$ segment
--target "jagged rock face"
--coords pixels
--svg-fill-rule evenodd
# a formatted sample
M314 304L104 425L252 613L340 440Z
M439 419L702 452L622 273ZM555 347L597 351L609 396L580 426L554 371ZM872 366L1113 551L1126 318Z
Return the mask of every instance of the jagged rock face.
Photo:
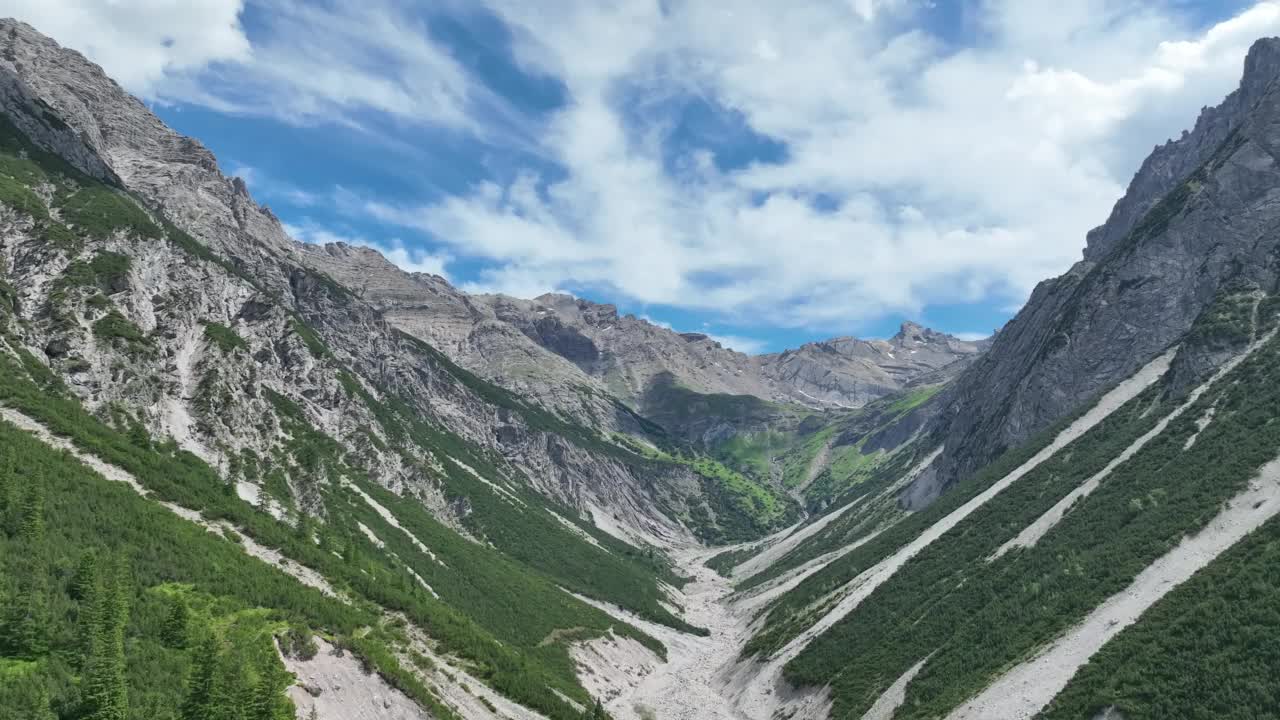
M934 382L946 381L982 350L982 344L969 342L907 322L889 341L866 341L849 337L837 338L774 354L751 356L723 347L703 333L678 333L629 315L621 316L613 305L599 304L559 294L547 294L529 301L493 296L475 298L491 306L499 318L525 330L527 336L553 352L568 359L643 412L657 409L646 402L656 384L675 384L702 394L752 395L765 400L815 406L859 406L902 389L922 375L950 367L950 373L936 376Z
M265 389L296 402L312 425L366 460L371 478L389 488L413 492L445 522L458 527L460 513L426 477L438 458L420 457L411 464L379 447L378 419L342 388L345 371L377 399L391 395L408 403L419 417L504 460L552 498L586 512L599 507L619 507L628 529L646 538L681 538L686 531L671 516L700 485L688 469L640 470L606 454L579 446L501 407L396 329L402 324L415 335L412 312L389 316L321 271L341 265L317 258L326 251L291 241L272 212L253 201L242 182L221 175L210 151L169 129L91 63L21 23L0 20L0 99L4 110L34 142L62 156L91 176L117 182L229 262L199 261L171 244L116 232L72 252L61 251L31 232L31 221L5 210L0 222L0 268L19 291L22 344L60 366L72 391L91 409L117 404L143 420L154 435L174 438L181 447L226 470L246 451L270 458L288 438L275 421ZM496 367L510 368L521 351L558 358L502 323L474 323L467 301L440 279L403 274L374 253L337 248L351 267L341 279L367 295L405 296L422 305L441 299L460 320L419 326L420 338L442 342L465 333L482 349L503 353ZM128 257L128 272L105 283L105 302L87 292L69 297L61 308L74 324L57 326L47 312L58 278L74 258L86 262L106 252ZM110 306L148 338L143 353L95 338L92 326ZM584 409L604 430L635 421L605 397ZM208 322L233 329L245 347L220 352L205 334ZM326 345L319 353L299 335L295 322L306 321ZM586 379L571 363L561 360L568 377ZM307 488L290 489L305 508ZM570 400L580 409L586 404L575 390ZM37 109L48 108L51 119L39 119Z
M797 349L759 357L762 374L804 397L838 405L858 406L902 389L923 376L933 374L937 383L956 373L981 352L985 343L965 341L909 322L903 324L899 332L887 341L870 341L847 337L807 344Z
M673 384L700 394L748 395L766 400L820 407L858 407L917 382L941 383L950 379L986 346L982 343L968 342L908 322L888 341L866 341L846 336L779 353L754 357L728 349L701 333L678 333L630 315L620 315L615 306L552 293L528 301L501 295L467 295L437 276L404 273L372 249L335 245L297 247L297 259L353 289L359 297L379 308L389 323L440 348L459 363L489 379L574 418L626 432L636 429L630 418L613 412L611 397L619 398L643 414L664 413L668 408L650 403L656 391Z
M991 348L942 397L943 408L933 430L948 449L933 473L921 480L940 489L1037 432L1134 371L1183 336L1227 282L1241 281L1270 292L1276 288L1280 246L1273 227L1280 216L1273 199L1280 177L1276 154L1280 147L1280 90L1274 81L1280 73L1280 39L1260 40L1249 53L1241 86L1220 105L1203 112L1194 130L1163 146L1145 162L1106 224L1090 233L1084 259L1061 277L1040 283L1022 311L996 337Z
M336 243L322 246L295 244L291 249L298 261L331 277L378 310L390 325L438 348L456 362L483 377L572 419L611 431L636 432L636 419L618 409L600 384L565 357L542 346L538 340L544 337L553 340L563 330L547 325L516 326L500 318L490 306L463 293L438 276L404 272L372 249ZM567 336L557 346L568 349L574 338Z

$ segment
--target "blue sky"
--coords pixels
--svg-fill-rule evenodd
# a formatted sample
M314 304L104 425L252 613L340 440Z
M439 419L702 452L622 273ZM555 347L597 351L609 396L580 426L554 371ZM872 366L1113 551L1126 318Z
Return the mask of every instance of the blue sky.
M1245 50L1259 36L1280 33L1280 5L1275 2L986 1L804 0L792 3L637 0L369 1L360 5L292 0L79 0L0 0L0 11L25 20L96 61L179 131L198 138L305 242L345 241L377 247L405 269L443 274L462 289L527 295L564 290L683 330L708 332L745 351L775 350L831 335L889 336L907 319L966 336L987 334L1014 314L1037 281L1068 269L1150 148L1190 126L1201 106L1215 104L1236 85Z

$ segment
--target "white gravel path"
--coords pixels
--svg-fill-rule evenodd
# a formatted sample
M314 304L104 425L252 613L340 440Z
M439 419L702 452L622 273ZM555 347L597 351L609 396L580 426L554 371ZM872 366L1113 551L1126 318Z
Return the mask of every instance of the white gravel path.
M853 500L844 506L803 527L799 524L772 536L780 539L768 545L766 549L735 567L732 574L735 581L746 579L770 567L803 543L817 534L855 507L863 505L867 499L865 495ZM904 476L894 483L894 487L880 495L889 494L912 480L927 468L941 455L943 448L938 447L907 472ZM818 563L822 558L809 561L804 567L821 567L865 542L869 537L837 551L824 562ZM809 573L816 572L816 568Z
M865 496L862 496L805 526L799 523L779 534L780 539L733 569L732 575L735 580L741 581L767 569L802 543L815 535L856 506L860 505Z
M1082 621L1040 652L1035 658L1016 667L997 679L984 691L949 715L947 720L1022 720L1033 717L1064 689L1079 667L1122 630L1137 621L1144 611L1247 535L1280 512L1280 461L1279 457L1263 467L1247 489L1228 502L1222 511L1197 535L1184 538L1178 546L1154 562L1134 579L1128 588L1105 601Z
M28 432L50 446L65 451L106 479L125 484L140 495L148 498L177 515L217 534L224 534L228 530L235 532L239 539L239 544L246 553L276 567L301 582L335 598L341 597L318 572L291 561L276 550L263 546L234 528L229 522L208 522L199 513L172 503L155 500L140 482L129 472L81 450L68 439L53 434L42 423L12 408L0 407L0 418Z
M410 540L418 550L442 567L447 567L436 555L409 530L402 525L390 510L378 502L357 485L344 479L343 484L357 494L389 525L403 532Z

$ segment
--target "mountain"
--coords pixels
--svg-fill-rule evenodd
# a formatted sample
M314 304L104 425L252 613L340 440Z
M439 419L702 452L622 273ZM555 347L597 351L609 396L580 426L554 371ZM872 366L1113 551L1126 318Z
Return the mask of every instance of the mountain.
M947 447L933 484L945 486L973 472L1007 448L1016 446L1109 386L1125 378L1184 336L1228 282L1241 282L1269 290L1275 286L1277 245L1269 229L1275 218L1269 199L1277 178L1273 163L1276 139L1266 126L1275 108L1275 78L1280 68L1280 46L1263 41L1249 51L1240 87L1216 107L1205 109L1190 132L1157 148L1143 164L1105 224L1089 233L1084 258L1062 276L1039 284L1022 312L995 338L990 351L950 391L936 431ZM1208 363L1183 380L1202 379L1215 363Z
M813 407L857 407L900 390L929 373L934 383L946 381L980 353L983 343L969 342L907 322L889 341L867 341L847 337L812 343L794 350L754 357L729 349L704 333L681 333L631 315L620 315L616 307L562 294L546 294L528 301L503 295L469 295L454 288L441 277L400 271L374 250L338 244L304 247L303 262L332 276L378 309L398 328L435 345L460 364L508 388L531 396L566 413L577 414L596 397L613 396L640 413L654 413L663 387L673 385L701 394L753 396L762 400Z
M1280 579L1274 571L1280 540L1280 252L1273 198L1279 189L1280 39L1260 40L1249 53L1240 88L1178 140L1156 148L1072 270L1039 286L1025 308L991 340L970 343L908 323L890 340L834 339L775 354L747 357L697 333L678 333L581 298L467 295L437 276L405 273L369 248L299 244L199 142L176 134L84 57L9 19L0 32L0 719L577 718L1259 718L1280 707Z

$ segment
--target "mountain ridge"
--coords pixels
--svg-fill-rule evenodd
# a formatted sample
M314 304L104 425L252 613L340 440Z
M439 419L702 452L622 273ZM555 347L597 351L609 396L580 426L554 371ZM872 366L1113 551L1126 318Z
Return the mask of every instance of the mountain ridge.
M754 358L569 295L516 298L465 295L438 276L405 273L372 249L302 245L195 141L177 135L88 61L16 21L0 21L0 630L0 718L202 717L217 720L369 717L589 720L678 716L758 720L877 716L887 718L1260 716L1279 704L1274 653L1280 581L1271 567L1280 526L1280 243L1272 200L1280 181L1280 39L1261 40L1248 55L1240 89L1146 161L1076 267L1038 286L1027 306L988 343L969 343L908 323L890 340L836 338ZM814 389L830 400L791 401Z

